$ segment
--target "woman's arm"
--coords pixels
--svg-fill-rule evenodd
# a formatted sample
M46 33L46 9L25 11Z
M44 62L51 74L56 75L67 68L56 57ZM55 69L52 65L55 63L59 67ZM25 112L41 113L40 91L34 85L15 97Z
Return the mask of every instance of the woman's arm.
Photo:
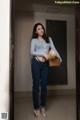
M55 51L57 56L60 60L61 63L62 61L62 59L59 54L57 50L54 45L51 37L49 37L50 47L52 49Z

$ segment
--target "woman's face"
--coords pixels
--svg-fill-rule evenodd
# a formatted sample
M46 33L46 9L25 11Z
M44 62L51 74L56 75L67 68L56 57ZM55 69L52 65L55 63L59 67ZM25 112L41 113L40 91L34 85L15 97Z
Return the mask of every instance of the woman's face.
M38 25L36 29L36 34L37 32L38 36L42 37L44 33L44 30L42 26L40 25Z

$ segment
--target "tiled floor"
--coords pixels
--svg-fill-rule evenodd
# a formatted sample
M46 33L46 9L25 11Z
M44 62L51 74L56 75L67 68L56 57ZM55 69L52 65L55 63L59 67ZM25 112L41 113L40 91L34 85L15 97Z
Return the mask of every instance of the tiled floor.
M69 95L63 96L65 95L60 96L60 95L58 96L52 96L48 97L47 102L47 117L44 119L39 119L42 120L76 120L76 100L75 96ZM35 118L33 112L32 100L30 96L29 98L27 97L25 98L16 98L14 105L14 120L35 120Z

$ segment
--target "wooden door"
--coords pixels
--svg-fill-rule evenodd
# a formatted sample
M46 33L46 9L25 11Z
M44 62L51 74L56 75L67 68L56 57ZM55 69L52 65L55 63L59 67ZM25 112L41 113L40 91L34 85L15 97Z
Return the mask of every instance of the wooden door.
M77 120L80 120L80 6L76 6L75 13L76 27L76 96L77 110Z
M10 112L9 116L10 120L14 120L14 23L15 13L14 9L15 11L14 6L15 8L14 4L15 0L11 0L11 9L10 22L11 31L10 32L10 89L9 87L10 93L10 106L9 111L10 109L9 114Z
M67 21L63 20L46 20L46 29L47 35L51 37L56 48L60 55L62 59L62 63L61 66L57 67L49 67L49 75L48 80L49 78L48 82L49 80L48 84L51 85L66 85L68 83L67 80Z

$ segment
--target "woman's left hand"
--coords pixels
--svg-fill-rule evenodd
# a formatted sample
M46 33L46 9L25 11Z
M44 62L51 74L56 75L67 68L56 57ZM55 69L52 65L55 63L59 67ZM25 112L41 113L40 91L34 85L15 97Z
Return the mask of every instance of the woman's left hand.
M48 54L44 54L43 58L44 57L47 61L48 59Z

